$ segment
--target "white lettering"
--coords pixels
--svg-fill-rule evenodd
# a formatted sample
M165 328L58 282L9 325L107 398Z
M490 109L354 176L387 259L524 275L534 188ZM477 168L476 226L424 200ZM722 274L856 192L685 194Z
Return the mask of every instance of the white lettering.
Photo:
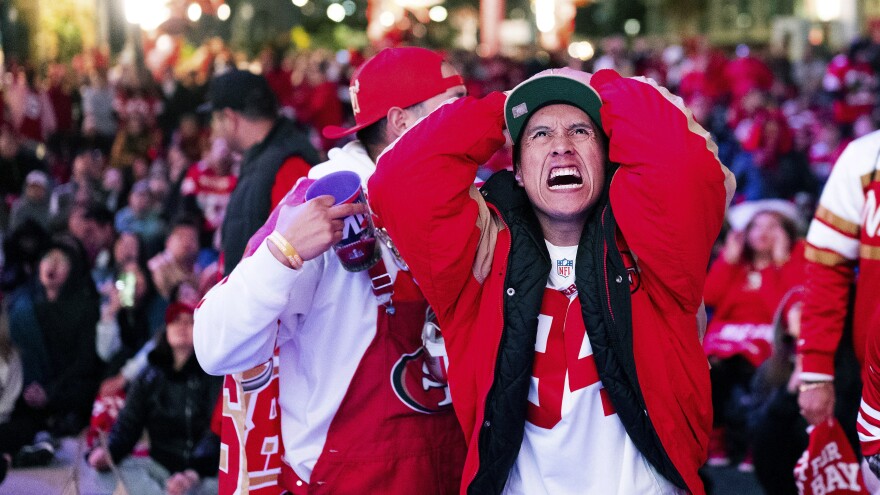
M839 471L845 476L848 483L849 484L848 489L859 493L861 489L858 478L859 472L859 465L855 463L847 463L839 462L838 467Z
M811 485L813 495L826 495L827 491L822 477L818 476L812 480Z
M830 464L825 467L824 472L827 481L826 484L826 489L830 491L838 489L844 490L848 489L848 485L834 464Z
M346 240L362 232L364 223L364 215L360 214L347 216L343 219L344 223L342 239Z

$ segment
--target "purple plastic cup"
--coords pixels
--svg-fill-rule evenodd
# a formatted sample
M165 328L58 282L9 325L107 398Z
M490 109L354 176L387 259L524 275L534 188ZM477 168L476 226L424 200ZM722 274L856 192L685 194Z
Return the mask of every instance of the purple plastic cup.
M367 270L376 264L381 256L381 252L376 246L375 232L371 215L367 213L348 216L343 219L343 233L342 240L333 246L334 251L338 257L344 269L353 272ZM341 171L329 174L317 180L306 190L305 197L307 201L323 195L329 195L334 197L336 205L352 203L367 203L361 184L360 178L355 172Z

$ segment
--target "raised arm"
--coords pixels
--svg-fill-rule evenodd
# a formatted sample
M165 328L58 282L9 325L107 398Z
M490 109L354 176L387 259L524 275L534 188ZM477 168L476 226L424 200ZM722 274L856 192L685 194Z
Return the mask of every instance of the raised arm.
M680 98L671 95L667 90L644 78L623 78L612 70L601 70L592 76L591 83L602 99L601 115L603 127L609 139L609 158L620 166L611 183L611 204L626 242L638 258L640 269L664 287L666 293L688 312L696 312L700 304L711 248L721 228L726 207L736 186L732 175L717 158L717 147L705 130L696 123Z
M474 185L478 166L489 159L504 143L503 93L493 93L483 99L462 98L440 107L412 128L381 155L376 172L369 181L369 193L371 205L409 265L422 291L441 319L452 306L470 277L475 275L480 283L488 263L486 257L491 255L497 225L493 223L485 202Z

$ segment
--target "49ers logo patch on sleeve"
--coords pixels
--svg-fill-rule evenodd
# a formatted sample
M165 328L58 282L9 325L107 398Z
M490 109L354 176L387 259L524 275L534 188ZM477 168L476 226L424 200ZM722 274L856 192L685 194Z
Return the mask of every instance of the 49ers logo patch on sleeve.
M431 414L443 412L450 409L452 402L448 386L433 377L425 360L425 351L423 347L410 354L403 354L391 369L391 386L396 396L409 408L420 413Z

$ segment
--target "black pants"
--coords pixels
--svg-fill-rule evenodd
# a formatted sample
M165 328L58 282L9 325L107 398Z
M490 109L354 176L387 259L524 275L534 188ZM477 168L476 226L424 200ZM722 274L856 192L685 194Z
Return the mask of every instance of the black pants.
M725 428L725 437L728 453L736 458L744 455L748 444L746 418L749 406L746 402L748 398L750 383L755 373L755 369L748 360L740 356L734 356L728 359L713 361L710 376L712 387L712 398L714 414L713 426L717 428Z

